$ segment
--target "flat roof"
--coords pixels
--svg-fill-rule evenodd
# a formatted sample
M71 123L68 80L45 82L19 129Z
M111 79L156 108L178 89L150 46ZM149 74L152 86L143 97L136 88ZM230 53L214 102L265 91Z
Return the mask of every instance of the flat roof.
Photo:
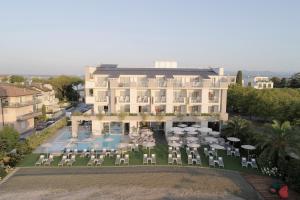
M167 78L173 78L173 76L181 76L179 75L186 76L199 76L204 79L208 79L210 75L211 76L219 75L212 69L207 69L187 68L123 68L97 67L95 72L93 73L95 74L108 75L112 78L116 78L120 76L121 75L145 75L150 78L155 78L155 76L160 75L164 76Z

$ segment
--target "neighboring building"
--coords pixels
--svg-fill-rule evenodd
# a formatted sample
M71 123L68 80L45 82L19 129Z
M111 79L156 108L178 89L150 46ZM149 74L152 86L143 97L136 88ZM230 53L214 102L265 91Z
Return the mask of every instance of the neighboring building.
M48 117L52 117L53 115L61 110L59 105L59 101L58 98L55 98L55 92L53 89L52 85L48 84L36 83L31 83L30 87L31 89L36 91L37 93L37 98L39 101L39 103L37 105L37 109L40 110L41 110L43 105L45 105L46 109L46 113Z
M269 89L273 88L273 82L268 78L270 77L261 77L255 76L257 77L253 77L252 81L250 83L251 85L250 86L255 88L256 89Z
M21 133L25 132L34 128L34 118L41 114L39 111L38 113L35 105L40 102L36 97L37 92L33 90L27 88L23 88L12 85L6 84L0 84L0 98L1 102L0 104L1 108L0 121L1 122L0 129L5 125L12 125L17 131Z
M83 84L79 83L81 84L75 85L72 87L79 95L79 97L78 101L80 102L84 102L85 100L85 89L84 84Z
M157 68L118 68L117 65L102 65L99 67L86 67L85 72L85 100L87 104L93 104L93 109L92 116L72 116L72 136L77 136L79 122L83 120L92 121L92 131L95 135L100 134L105 130L110 130L111 124L122 123L122 133L127 134L135 128L139 128L143 124L148 123L149 126L157 126L166 131L175 124L179 122L198 123L205 127L210 126L219 127L219 122L228 120L228 116L226 109L228 84L235 83L235 76L224 76L224 68L209 69L187 68L177 68L177 64L173 62L164 63L156 63ZM129 113L126 117L120 117L124 113Z

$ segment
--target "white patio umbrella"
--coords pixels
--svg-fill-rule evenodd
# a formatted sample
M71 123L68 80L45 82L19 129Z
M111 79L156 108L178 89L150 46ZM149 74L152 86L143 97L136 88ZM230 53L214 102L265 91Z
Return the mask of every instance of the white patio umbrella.
M200 146L200 144L196 143L191 143L187 144L188 147L195 148L199 148Z
M214 131L210 132L209 135L211 135L215 137L219 136L220 134L220 132Z
M226 148L218 144L211 144L210 147L216 149L216 158L217 156L217 150L223 150Z
M183 131L183 129L179 127L171 127L169 131L174 132L179 131Z
M177 131L173 133L176 135L182 135L186 134L182 131Z
M193 124L195 125L192 125L192 127L199 128L201 128L201 125L197 124Z
M212 129L207 127L202 127L197 129L201 132L208 133L212 131Z
M217 138L209 136L208 136L204 138L206 140L204 141L211 142L216 142L219 140Z
M185 126L184 131L189 131L187 132L192 131L196 131L197 128L193 127L186 127Z
M189 133L188 131L188 135L196 135L200 133L194 131L190 131Z
M168 137L168 141L174 141L179 140L179 137L177 136L170 136L172 137Z
M227 140L233 143L232 146L235 142L239 142L241 140L239 138L233 137L228 137Z
M243 145L241 146L242 148L247 150L247 156L249 160L249 152L250 150L254 150L257 148L255 146L251 145Z
M147 147L149 151L148 154L149 152L149 157L150 155L150 148L155 146L155 143L153 142L145 142L147 143L143 143L143 146Z
M178 127L184 128L188 126L185 124L178 124Z
M187 137L186 140L190 142L193 142L198 141L198 138L194 137Z
M48 158L49 148L53 147L52 146L52 144L50 143L46 143L42 145L44 149L45 147L46 149L47 158Z
M179 143L174 142L172 143L167 144L172 147L181 147L181 144Z

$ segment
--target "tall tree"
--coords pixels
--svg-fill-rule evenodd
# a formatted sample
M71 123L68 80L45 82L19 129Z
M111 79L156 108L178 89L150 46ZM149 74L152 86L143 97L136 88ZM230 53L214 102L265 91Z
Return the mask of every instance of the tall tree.
M277 77L272 77L271 80L273 83L273 87L276 88L280 88L281 86L280 82L281 84L281 78Z
M15 148L18 142L19 138L19 134L13 127L9 126L4 126L2 130L0 132L0 151L4 152L8 152Z
M237 73L236 79L236 83L241 86L242 86L243 80L242 72L240 69Z
M291 79L289 85L291 88L300 88L300 72L295 74L291 77Z

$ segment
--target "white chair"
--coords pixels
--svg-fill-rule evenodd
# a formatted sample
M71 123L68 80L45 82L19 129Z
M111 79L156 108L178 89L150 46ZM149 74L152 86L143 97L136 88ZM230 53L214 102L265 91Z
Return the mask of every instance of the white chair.
M206 148L204 148L204 152L205 156L209 156L208 149Z
M179 153L177 156L177 165L182 165L181 155Z
M251 160L251 164L252 168L256 168L257 170L258 166L255 159L253 157Z
M124 164L130 165L129 164L129 155L127 154L125 155Z
M173 164L173 161L172 154L168 154L168 164Z
M224 169L224 165L223 158L221 157L218 158L219 166L219 167L223 167Z
M143 164L148 164L147 158L147 154L143 154Z
M211 156L209 156L209 167L215 167L215 163L213 157Z
M232 155L231 152L231 148L229 146L227 149L227 156L231 156Z
M116 156L115 165L120 165L120 155L118 155Z
M193 164L192 159L192 155L190 153L188 156L188 165L192 165Z
M156 164L156 156L157 155L153 154L151 156L152 160L151 158L151 164Z
M238 148L235 148L235 155L236 157L240 157L240 153Z
M196 164L198 165L202 165L201 159L200 155L197 155L196 158Z
M245 157L242 157L242 159L241 163L242 167L247 167L247 161Z

